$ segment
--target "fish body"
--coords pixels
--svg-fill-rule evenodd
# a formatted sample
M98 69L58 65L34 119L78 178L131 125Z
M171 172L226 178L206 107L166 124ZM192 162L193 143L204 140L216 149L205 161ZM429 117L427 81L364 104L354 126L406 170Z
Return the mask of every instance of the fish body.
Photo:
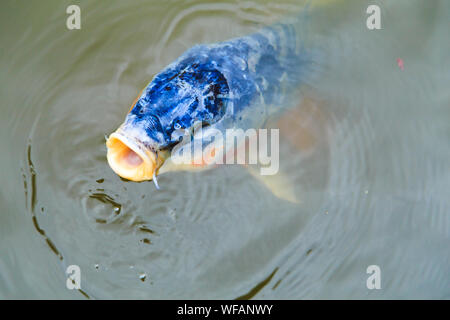
M108 138L108 161L113 170L122 177L135 181L150 180L155 178L158 173L169 170L159 170L170 156L171 150L181 143L187 132L193 142L200 140L195 129L200 126L209 130L213 129L223 132L227 129L238 128L245 130L252 128L260 129L271 116L282 111L297 101L298 89L311 72L313 55L303 47L295 23L287 24L278 23L250 35L215 44L197 45L188 50L154 77L133 104L123 124Z

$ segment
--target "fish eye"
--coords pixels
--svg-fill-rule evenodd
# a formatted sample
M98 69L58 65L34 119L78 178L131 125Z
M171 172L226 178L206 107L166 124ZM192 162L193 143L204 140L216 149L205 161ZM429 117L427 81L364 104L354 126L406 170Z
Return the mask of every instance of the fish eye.
M181 129L181 124L177 121L176 121L173 126L175 130L177 130Z

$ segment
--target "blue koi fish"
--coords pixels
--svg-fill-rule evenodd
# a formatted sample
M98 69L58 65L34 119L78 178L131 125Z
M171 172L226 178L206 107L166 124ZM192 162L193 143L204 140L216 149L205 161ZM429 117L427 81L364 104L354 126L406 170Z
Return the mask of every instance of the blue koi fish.
M123 178L134 181L156 180L156 176L164 172L177 170L173 157L173 150L186 142L183 138L188 134L187 144L189 148L205 136L205 130L218 130L223 133L226 129L237 128L245 130L252 128L261 128L275 114L298 102L299 89L312 73L315 55L303 47L297 22L275 24L250 35L215 44L194 46L183 54L174 62L157 74L134 102L124 122L107 140L107 160L113 171ZM185 169L197 167L194 162L177 166ZM202 136L196 131L200 125L203 131Z

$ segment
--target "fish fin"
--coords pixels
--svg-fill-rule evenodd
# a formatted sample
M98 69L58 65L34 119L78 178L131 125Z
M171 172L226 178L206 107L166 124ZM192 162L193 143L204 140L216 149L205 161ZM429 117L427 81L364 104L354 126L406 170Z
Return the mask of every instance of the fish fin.
M288 201L292 203L298 204L301 202L299 198L294 191L295 189L293 184L290 180L285 173L279 172L274 175L261 175L259 170L259 166L246 166L250 174L259 181L271 191L277 198Z
M249 172L252 176L270 190L272 194L279 198L296 204L300 203L300 199L295 193L295 189L291 179L289 179L287 174L280 170L279 170L274 174L263 174L264 165L260 163L258 158L256 164L247 164L249 159L245 159L245 164L243 165ZM255 131L254 133L250 133L247 140L243 137L238 138L237 149L226 152L226 155L230 154L237 158L238 156L235 152L245 151L242 153L248 156L250 152L248 144L257 142L258 148L268 148L267 141L258 140L258 133Z
M323 106L323 102L320 100L311 96L305 96L297 106L290 109L279 117L274 119L267 123L267 128L274 128L279 129L280 139L280 144L285 144L285 148L290 148L294 154L300 152L303 154L313 153L323 142L326 137L324 133L326 125L329 120ZM300 199L295 192L295 184L292 177L286 172L287 168L280 167L279 171L274 175L260 175L261 165L256 166L247 166L251 174L261 182L277 197L295 203L300 203Z

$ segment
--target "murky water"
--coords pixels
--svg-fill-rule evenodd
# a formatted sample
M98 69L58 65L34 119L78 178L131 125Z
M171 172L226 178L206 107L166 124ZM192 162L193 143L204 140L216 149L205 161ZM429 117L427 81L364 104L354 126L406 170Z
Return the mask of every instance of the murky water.
M306 86L302 107L281 121L281 169L293 184L300 203L295 204L279 199L240 166L224 166L216 170L195 173L179 172L159 176L160 191L153 184L124 182L113 173L106 161L105 134L111 133L122 121L132 101L153 75L195 43L216 42L249 33L302 8L300 1L175 1L107 1L82 1L81 6L81 30L67 31L65 9L72 1L45 1L33 4L23 1L2 1L0 5L1 44L0 59L0 179L0 298L9 298L309 298L450 298L450 194L450 72L450 44L448 40L450 5L449 1L356 1L324 6L311 16L309 41L325 50L320 76ZM369 4L381 5L382 30L366 29L366 9ZM65 269L72 264L81 267L81 291L67 289ZM378 265L381 271L381 290L367 290L367 266ZM403 60L403 71L397 64L397 59Z

